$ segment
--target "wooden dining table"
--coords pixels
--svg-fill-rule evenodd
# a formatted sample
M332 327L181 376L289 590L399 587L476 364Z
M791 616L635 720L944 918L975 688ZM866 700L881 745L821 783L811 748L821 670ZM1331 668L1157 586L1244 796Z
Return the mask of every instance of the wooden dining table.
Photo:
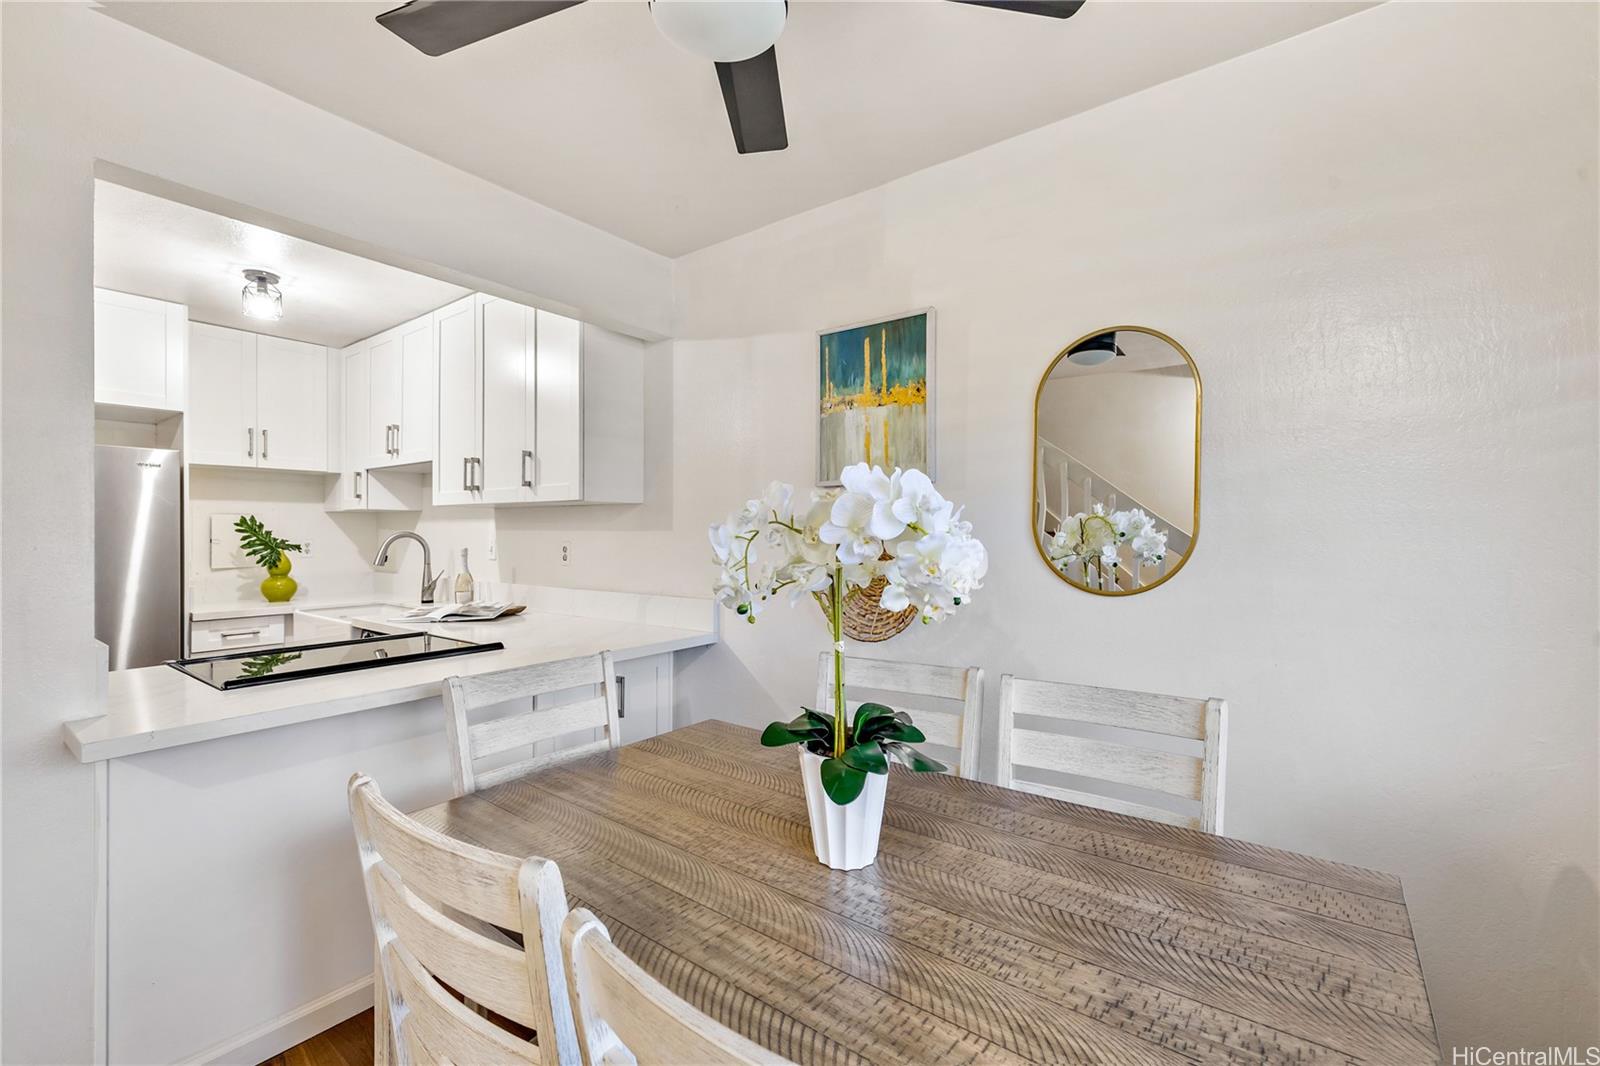
M762 748L755 730L710 720L602 754L581 758L418 812L419 819L457 838L514 855L541 855L559 862L571 904L587 906L605 921L615 942L643 968L701 1011L794 1063L1005 1063L1360 1062L1408 1064L1439 1062L1434 1026L1400 882L1383 873L952 777L892 769L876 863L854 872L830 871L813 857L796 750Z

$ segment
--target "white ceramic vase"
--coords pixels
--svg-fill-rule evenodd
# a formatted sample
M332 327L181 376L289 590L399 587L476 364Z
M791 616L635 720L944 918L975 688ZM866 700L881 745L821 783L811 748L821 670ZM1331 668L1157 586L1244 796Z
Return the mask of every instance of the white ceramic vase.
M819 770L825 759L801 747L799 751L814 850L817 860L832 869L853 870L870 865L876 857L883 814L888 774L867 774L865 786L856 799L845 805L836 804L825 794Z

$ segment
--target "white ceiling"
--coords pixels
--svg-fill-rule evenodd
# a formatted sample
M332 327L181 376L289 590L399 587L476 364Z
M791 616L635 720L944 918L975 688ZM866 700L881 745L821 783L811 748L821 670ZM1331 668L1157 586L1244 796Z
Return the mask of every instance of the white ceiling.
M190 319L340 348L467 295L467 289L108 182L96 180L94 219L94 282L97 286L188 305ZM280 274L285 314L277 323L245 317L241 310L242 272L253 267Z
M423 56L372 20L397 2L192 2L108 0L106 13L431 155L665 255L679 255L1292 36L1369 6L1352 2L1153 3L1093 0L1067 21L944 2L792 2L778 53L790 143L787 151L745 156L736 154L712 64L682 52L658 34L643 0L593 0L438 58Z

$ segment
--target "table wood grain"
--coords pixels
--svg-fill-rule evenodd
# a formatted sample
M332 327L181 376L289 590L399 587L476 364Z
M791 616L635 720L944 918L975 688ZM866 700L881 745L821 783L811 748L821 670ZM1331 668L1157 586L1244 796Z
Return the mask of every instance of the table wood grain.
M1002 1063L1361 1062L1411 1064L1439 1061L1433 1023L1400 882L1385 874L945 776L892 770L878 860L864 871L831 872L812 856L795 749L763 749L750 728L707 722L541 772L419 812L421 820L461 839L515 855L539 854L559 862L571 900L600 914L624 952L698 1009L796 1063Z

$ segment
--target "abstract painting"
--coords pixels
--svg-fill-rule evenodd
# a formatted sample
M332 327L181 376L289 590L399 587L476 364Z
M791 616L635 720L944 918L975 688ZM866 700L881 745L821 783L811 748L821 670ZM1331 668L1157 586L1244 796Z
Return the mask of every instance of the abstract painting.
M891 470L895 467L916 468L934 476L932 393L934 314L931 308L892 318L819 332L819 407L818 484L837 485L842 468L863 461Z

